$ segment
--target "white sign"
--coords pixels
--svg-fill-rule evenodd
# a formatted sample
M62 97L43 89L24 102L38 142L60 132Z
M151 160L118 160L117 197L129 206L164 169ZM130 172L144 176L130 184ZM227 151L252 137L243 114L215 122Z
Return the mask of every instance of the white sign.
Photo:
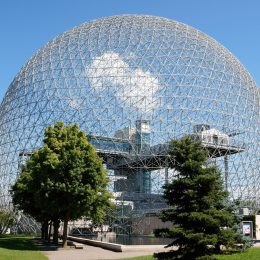
M251 233L251 227L250 223L243 223L243 234L248 235L252 234Z

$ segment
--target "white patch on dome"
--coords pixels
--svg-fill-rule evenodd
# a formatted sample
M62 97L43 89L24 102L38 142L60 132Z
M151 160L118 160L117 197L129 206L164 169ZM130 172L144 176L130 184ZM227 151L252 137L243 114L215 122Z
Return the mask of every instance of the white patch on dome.
M98 57L93 58L92 62L86 69L86 74L89 79L91 87L100 92L104 92L108 88L115 87L115 96L120 99L126 102L130 106L137 108L143 112L147 112L151 110L157 106L157 99L155 94L159 89L160 85L158 79L149 72L143 70L139 68L135 69L131 68L130 65L121 58L118 53L112 52L107 52L102 55Z
M77 98L71 97L70 96L68 103L70 107L75 109L79 109L79 105L76 99Z

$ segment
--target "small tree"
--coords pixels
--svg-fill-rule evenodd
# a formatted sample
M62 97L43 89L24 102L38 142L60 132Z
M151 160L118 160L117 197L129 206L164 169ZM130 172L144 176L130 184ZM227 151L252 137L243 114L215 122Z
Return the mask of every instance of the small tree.
M37 202L35 196L39 190L41 186L41 181L39 178L35 178L32 171L25 171L25 166L24 169L15 183L12 187L11 191L13 203L16 207L16 209L21 210L24 214L32 216L36 220L42 224L42 238L47 240L49 238L48 233L48 226L52 218L53 220L53 212L48 211L44 207L45 204L41 204ZM58 242L58 234L57 236L58 229L54 235L53 241L57 244ZM30 161L26 162L29 166ZM56 217L55 224L58 220Z
M4 209L0 210L0 234L5 234L12 225L14 222L14 220L15 216L13 212L6 210L2 210Z
M228 202L228 194L224 189L220 173L216 166L207 166L208 157L206 152L202 147L200 143L193 140L189 137L184 137L183 139L171 142L169 153L175 163L171 163L170 167L176 171L176 175L173 179L171 183L164 186L164 197L168 203L172 208L163 212L162 217L162 221L173 221L173 227L168 234L174 239L171 245L179 246L176 252L171 253L171 259L203 259L203 257L212 253L212 246L214 253L220 253L222 245L233 248L239 237L236 231L233 227L237 223L238 219L233 213Z
M14 202L19 208L23 209L31 215L38 218L45 219L49 219L55 222L60 220L64 222L63 235L63 246L65 246L67 241L67 231L68 221L77 219L83 216L101 219L105 214L106 207L110 205L109 199L111 194L106 190L108 182L105 169L103 168L102 161L98 156L93 146L87 140L85 133L79 130L78 125L64 126L62 122L58 122L53 126L48 127L45 131L44 146L38 150L35 150L26 165L25 170L18 179L16 183L13 187L13 194ZM23 187L26 192L23 191L25 195L32 194L32 204L27 205L23 198L18 199ZM22 179L30 180L23 183ZM55 232L57 234L57 224Z

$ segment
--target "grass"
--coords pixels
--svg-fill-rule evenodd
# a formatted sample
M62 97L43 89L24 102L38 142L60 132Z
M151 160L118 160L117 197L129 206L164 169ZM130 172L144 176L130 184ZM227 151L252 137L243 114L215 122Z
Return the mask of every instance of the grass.
M245 252L237 254L227 255L218 255L217 258L219 260L260 260L260 248L251 248ZM152 256L140 256L142 257L126 258L120 260L154 260L156 259Z
M238 254L226 255L222 255L218 256L217 260L259 260L260 258L260 248L251 248L245 252Z
M41 253L32 242L33 237L29 236L21 235L1 235L0 238L0 260L32 260L47 260L48 258Z

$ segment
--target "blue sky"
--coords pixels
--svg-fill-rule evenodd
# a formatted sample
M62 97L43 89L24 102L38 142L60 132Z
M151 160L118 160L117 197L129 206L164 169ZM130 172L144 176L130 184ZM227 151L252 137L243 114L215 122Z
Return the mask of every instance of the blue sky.
M11 82L22 66L36 51L50 40L59 34L81 23L102 17L118 14L144 14L155 15L165 17L185 23L200 30L214 38L231 51L241 62L245 66L256 82L260 87L260 1L258 0L0 0L0 30L1 34L0 53L0 100L2 100L3 96Z

